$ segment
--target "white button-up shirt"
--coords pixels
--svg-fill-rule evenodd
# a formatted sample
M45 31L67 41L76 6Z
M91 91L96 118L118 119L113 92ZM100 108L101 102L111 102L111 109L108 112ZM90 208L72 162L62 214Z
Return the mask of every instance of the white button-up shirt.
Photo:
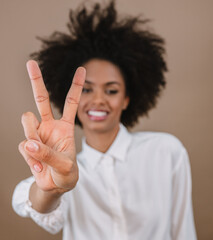
M120 130L114 142L106 153L102 153L88 146L84 139L82 152L77 155L79 170L79 179L76 188L62 196L60 205L53 212L46 214L42 214L37 212L31 208L28 198L30 187L35 178L31 177L18 184L14 192L13 199L13 208L20 215L26 217L31 217L35 222L48 231L54 234L63 228L63 240L196 240L196 235L194 225L191 197L191 182L190 167L187 152L179 140L175 137L167 133L151 132L142 132L130 134L123 125L120 125Z

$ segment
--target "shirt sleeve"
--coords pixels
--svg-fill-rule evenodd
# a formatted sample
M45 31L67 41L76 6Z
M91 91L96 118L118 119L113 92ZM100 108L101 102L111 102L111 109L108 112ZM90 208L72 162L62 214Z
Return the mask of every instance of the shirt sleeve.
M13 194L12 201L12 206L15 212L19 215L23 217L31 217L33 221L50 233L55 234L59 232L63 227L64 223L63 213L64 203L63 198L62 197L59 205L56 209L49 213L44 214L38 212L31 207L32 204L29 200L29 191L32 184L35 181L33 176L32 176L20 182L16 187Z
M190 165L188 156L187 152L184 147L178 155L178 160L174 170L173 171L173 195L172 218L172 240L197 240L196 233L194 223L193 211L192 206L192 200L191 195L192 191L191 174Z

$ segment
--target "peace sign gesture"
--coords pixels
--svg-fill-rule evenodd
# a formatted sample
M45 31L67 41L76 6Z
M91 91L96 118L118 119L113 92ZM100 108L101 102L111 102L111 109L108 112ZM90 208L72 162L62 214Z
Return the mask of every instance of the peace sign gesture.
M75 73L72 84L68 92L65 102L63 114L60 120L55 120L53 116L50 104L48 92L47 91L38 65L35 61L31 60L27 62L28 72L31 80L34 97L37 107L41 117L41 122L38 121L33 113L28 112L22 115L22 122L26 139L26 140L20 143L19 148L20 151L30 168L35 178L36 184L39 189L45 192L51 192L51 191L63 193L71 189L76 185L78 178L78 169L76 161L76 154L74 136L74 126L75 118L85 78L86 72L82 66L78 68Z

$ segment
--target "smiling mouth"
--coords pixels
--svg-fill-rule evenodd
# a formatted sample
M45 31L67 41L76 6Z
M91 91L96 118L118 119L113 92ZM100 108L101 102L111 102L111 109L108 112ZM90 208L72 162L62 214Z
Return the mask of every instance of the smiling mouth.
M89 115L99 117L106 116L108 113L104 111L97 111L92 110L88 111L88 113Z
M106 111L102 111L98 110L100 111L90 110L87 112L90 119L93 120L97 121L104 120L106 119L108 114L110 114Z

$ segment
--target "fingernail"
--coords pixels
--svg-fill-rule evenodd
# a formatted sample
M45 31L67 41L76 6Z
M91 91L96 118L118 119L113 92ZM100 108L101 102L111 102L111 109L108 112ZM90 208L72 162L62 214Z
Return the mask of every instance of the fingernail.
M41 172L41 169L39 165L35 164L34 166L33 164L33 167L36 172Z
M78 70L79 74L84 75L86 72L85 68L83 67L79 67Z
M36 143L32 141L28 141L25 145L26 149L29 151L33 152L38 151L39 147Z

